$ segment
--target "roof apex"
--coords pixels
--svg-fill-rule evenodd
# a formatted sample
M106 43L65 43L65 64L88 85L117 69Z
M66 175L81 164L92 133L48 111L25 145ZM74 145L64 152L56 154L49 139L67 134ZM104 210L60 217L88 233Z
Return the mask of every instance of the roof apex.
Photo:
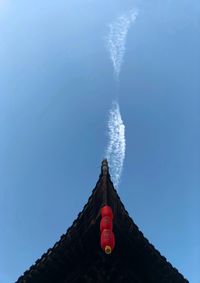
M104 176L109 175L109 170L108 163L107 159L105 159L102 161L101 170L101 174Z

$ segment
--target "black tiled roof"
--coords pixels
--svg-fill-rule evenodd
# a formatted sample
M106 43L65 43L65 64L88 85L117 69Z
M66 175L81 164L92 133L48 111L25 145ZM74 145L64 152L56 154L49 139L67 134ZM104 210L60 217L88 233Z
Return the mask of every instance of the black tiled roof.
M126 211L111 181L106 160L103 160L102 164L100 177L87 203L72 225L54 246L44 253L15 283L66 283L103 282L113 282L160 283L184 283L189 282L165 259L143 235ZM114 231L116 239L116 247L111 255L105 255L101 249L99 241L100 237L99 225L100 219L100 209L104 204L108 204L112 207L114 215Z

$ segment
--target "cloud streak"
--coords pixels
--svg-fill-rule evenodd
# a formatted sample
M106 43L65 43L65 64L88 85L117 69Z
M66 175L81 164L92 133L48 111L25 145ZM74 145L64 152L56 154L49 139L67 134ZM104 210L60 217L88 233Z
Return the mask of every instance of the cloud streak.
M118 102L114 101L111 108L109 113L108 126L108 135L109 139L106 154L109 163L110 171L113 182L116 189L118 189L120 178L122 173L125 156L126 143L125 134L125 126L122 119ZM109 25L109 33L106 39L107 41L107 46L113 66L113 69L116 80L118 81L124 56L126 49L126 40L128 31L132 23L134 23L137 17L138 13L136 10L132 10L127 13L122 15L115 21Z
M112 62L114 70L114 75L118 81L124 56L125 52L125 47L127 35L129 29L132 23L134 23L137 17L138 13L136 10L132 10L125 14L124 14L117 18L117 20L110 24L109 27L109 34L107 38L107 47L110 54L110 58Z
M123 167L123 164L125 156L126 141L125 140L125 126L122 119L118 102L114 101L112 105L111 109L109 113L108 126L108 132L109 140L107 149L106 154L106 158L108 159L110 170L111 175L113 183L116 189L118 188L119 183Z

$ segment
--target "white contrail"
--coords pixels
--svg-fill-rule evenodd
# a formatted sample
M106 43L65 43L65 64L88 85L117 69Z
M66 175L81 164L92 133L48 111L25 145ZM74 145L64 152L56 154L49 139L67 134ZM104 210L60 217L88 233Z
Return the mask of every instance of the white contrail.
M120 178L122 172L124 159L125 157L125 149L126 145L125 136L125 126L122 119L118 102L114 101L111 109L109 115L108 125L108 129L109 141L106 153L106 157L107 157L109 163L112 180L116 189L117 189L119 184Z
M138 13L135 9L135 11L132 10L125 14L124 14L117 18L118 19L109 25L109 34L107 38L107 47L109 51L111 60L113 65L115 75L117 80L118 80L125 51L125 47L127 34L130 27L131 23L134 23L138 14Z

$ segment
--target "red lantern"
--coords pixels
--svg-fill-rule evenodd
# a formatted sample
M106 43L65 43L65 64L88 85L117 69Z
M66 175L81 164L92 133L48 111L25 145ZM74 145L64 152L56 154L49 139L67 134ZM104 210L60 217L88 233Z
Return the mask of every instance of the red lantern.
M110 206L106 205L105 206L101 208L101 214L102 218L106 216L108 216L112 219L113 219L113 215L112 208Z
M112 230L106 229L104 229L101 234L101 247L106 254L110 254L114 248L115 244L115 238L113 233Z
M112 209L110 206L106 205L101 208L101 214L102 218L100 223L101 239L101 247L106 254L110 254L114 248L115 244L115 237L113 231L112 232L113 226L113 214Z
M112 220L109 216L104 216L101 220L100 225L100 229L101 233L104 229L107 229L112 230L113 229L113 225Z

